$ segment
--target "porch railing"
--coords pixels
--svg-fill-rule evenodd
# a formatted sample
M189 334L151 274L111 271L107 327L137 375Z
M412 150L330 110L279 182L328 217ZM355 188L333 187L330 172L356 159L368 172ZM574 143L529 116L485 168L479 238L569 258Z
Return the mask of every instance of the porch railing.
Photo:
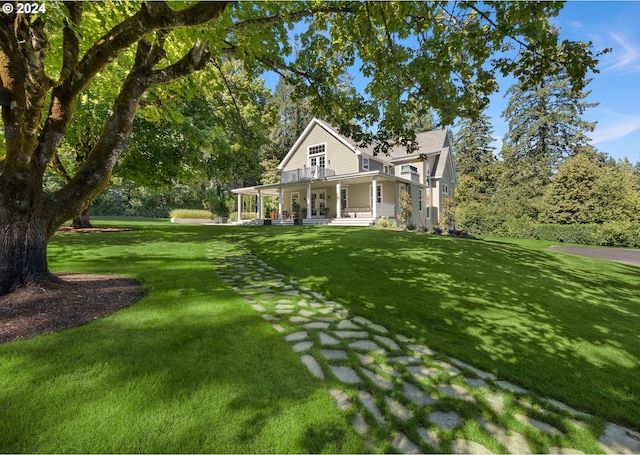
M283 171L281 174L281 183L289 183L301 181L316 180L323 179L327 177L335 176L335 171L328 168L316 166L315 166L289 171Z
M395 217L396 216L395 209L395 204L385 203L377 203L377 216Z

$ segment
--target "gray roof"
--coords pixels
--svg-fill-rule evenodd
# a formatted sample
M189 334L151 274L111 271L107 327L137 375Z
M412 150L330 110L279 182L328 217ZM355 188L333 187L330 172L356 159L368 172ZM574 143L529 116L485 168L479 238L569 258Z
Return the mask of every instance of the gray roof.
M421 154L425 155L442 152L449 149L448 131L446 128L442 128L416 134L416 141L418 145L418 151L408 156L406 149L398 144L389 150L388 158L391 160L417 156ZM357 142L350 138L339 133L338 129L322 119L321 123L328 128L332 130L335 134L340 136L354 148L373 155L375 144L365 147L361 147Z
M441 152L449 149L447 129L437 129L435 130L423 132L416 134L416 141L418 145L418 151L408 156L406 149L400 146L396 146L391 149L389 153L391 159L396 159L405 158L409 156L416 156L420 154L428 155L429 154Z

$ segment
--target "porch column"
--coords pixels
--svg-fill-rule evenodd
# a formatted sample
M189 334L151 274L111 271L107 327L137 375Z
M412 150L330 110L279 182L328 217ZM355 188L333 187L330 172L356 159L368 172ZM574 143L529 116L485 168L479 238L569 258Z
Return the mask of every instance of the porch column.
M238 193L237 197L238 199L237 210L238 218L238 222L239 222L243 219L241 218L242 214L242 193Z
M306 199L307 205L306 203L307 209L307 214L306 218L309 219L311 218L311 184L309 183L307 187L307 194Z
M283 192L282 188L279 188L278 193L278 219L282 219L283 217Z
M336 218L342 218L341 209L341 186L339 181L336 185Z
M258 191L257 196L257 217L258 219L262 219L264 218L263 207L263 198L260 192L261 191Z
M374 176L372 180L372 215L374 219L377 219L377 180L375 176Z

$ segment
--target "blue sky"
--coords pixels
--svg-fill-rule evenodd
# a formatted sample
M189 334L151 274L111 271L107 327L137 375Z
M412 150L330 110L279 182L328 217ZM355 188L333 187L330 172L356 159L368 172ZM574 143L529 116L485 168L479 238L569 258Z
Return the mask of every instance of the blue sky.
M593 146L616 159L628 158L632 163L640 161L640 27L637 23L640 19L640 1L569 1L552 22L561 29L561 38L582 41L592 41L596 52L605 48L613 48L612 52L601 56L599 67L600 72L592 75L593 79L586 89L592 91L586 101L600 103L597 107L589 109L583 116L585 120L597 122L596 129L590 134ZM502 95L512 81L501 81L501 93L493 96L490 107L486 112L493 120L494 132L499 141L508 128L500 116L507 103Z
M590 134L593 146L616 159L628 158L632 163L640 162L640 27L638 23L640 16L640 1L569 1L552 21L561 31L561 39L593 42L594 52L607 48L613 48L612 52L602 56L600 60L599 73L590 75L594 78L586 88L592 92L586 101L600 104L596 107L590 109L582 116L586 121L597 122L595 130ZM503 94L514 81L509 79L500 79L500 92L491 97L491 104L485 113L491 117L496 139L494 144L499 152L502 138L509 126L499 117L508 103ZM357 69L353 68L349 71L354 77L354 84L361 89L366 82L364 78L356 73ZM277 81L277 76L264 74L267 85L273 87Z

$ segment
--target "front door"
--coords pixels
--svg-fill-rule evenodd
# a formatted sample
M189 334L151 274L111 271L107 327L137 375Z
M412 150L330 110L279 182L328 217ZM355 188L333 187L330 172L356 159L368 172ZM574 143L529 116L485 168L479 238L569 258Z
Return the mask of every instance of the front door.
M320 190L311 192L311 217L325 217L325 210L327 206L326 190Z

